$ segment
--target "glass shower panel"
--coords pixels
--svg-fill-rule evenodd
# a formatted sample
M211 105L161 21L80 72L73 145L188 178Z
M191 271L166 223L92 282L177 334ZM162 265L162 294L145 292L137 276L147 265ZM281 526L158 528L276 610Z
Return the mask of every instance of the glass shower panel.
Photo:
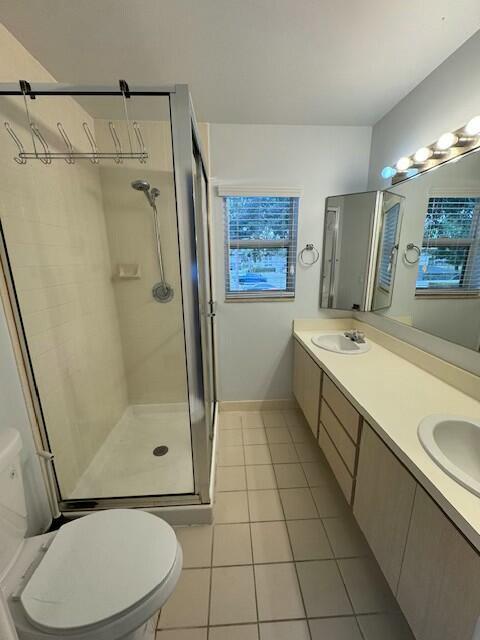
M72 159L29 160L23 166L12 159L17 151L6 131L2 131L0 214L5 244L44 423L46 440L54 456L54 469L62 501L123 497L194 493L192 451L188 399L180 266L169 106L168 96L133 96L127 100L128 120L122 97L91 96L74 99L66 96L39 96L27 106L52 154L69 150L58 121L66 133L74 151L92 152L88 132L95 138L97 153L109 152L110 159ZM2 97L0 107L2 119L11 123L26 149L32 148L32 137L26 125L22 97ZM142 140L148 157L140 156ZM42 151L39 137L35 145Z

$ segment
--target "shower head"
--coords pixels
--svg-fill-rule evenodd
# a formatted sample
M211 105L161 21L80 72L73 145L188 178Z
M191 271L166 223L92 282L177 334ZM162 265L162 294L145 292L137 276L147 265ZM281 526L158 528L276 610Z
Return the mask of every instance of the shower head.
M148 181L140 179L132 182L131 184L132 188L138 191L144 192L150 205L155 208L155 199L161 194L158 188L154 187L150 190L150 185Z

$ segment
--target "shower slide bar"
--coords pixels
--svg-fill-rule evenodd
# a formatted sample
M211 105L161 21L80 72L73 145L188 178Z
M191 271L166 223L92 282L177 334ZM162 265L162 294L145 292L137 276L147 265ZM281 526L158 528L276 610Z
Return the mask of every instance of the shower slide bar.
M39 160L44 164L49 165L54 160L64 160L69 164L74 164L76 160L88 159L94 164L99 164L100 159L113 159L117 164L121 164L126 159L138 160L141 164L145 164L148 158L148 153L146 149L140 127L136 121L130 121L128 114L127 101L130 97L130 90L127 83L123 80L119 80L119 92L112 95L121 95L123 99L127 134L129 145L129 151L123 151L119 136L113 122L109 120L109 131L113 141L114 151L103 152L99 151L93 134L86 121L81 124L91 149L91 152L80 152L75 150L61 122L57 122L57 128L66 148L64 152L52 152L45 138L37 124L32 120L28 106L27 95L33 100L39 93L33 92L31 86L27 81L19 80L20 91L16 91L15 95L23 95L26 119L32 142L33 151L26 151L21 141L8 121L4 123L5 128L16 145L18 150L18 155L13 158L17 164L25 165L28 160ZM135 136L138 150L134 151L131 132ZM14 92L0 91L0 95L12 95Z

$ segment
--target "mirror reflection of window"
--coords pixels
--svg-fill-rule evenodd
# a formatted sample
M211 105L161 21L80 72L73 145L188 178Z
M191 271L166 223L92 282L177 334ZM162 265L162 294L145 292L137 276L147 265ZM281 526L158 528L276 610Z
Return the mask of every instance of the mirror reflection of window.
M480 197L458 196L435 197L429 197L427 214L425 219L423 244L418 266L418 272L416 284L417 296L426 293L430 295L468 293L477 294L480 290L480 226L479 222L480 206Z

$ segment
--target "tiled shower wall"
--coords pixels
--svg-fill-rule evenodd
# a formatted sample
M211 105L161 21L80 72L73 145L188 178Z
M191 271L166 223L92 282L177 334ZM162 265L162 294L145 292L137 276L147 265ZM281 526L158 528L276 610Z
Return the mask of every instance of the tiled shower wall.
M68 495L100 446L127 406L127 389L117 312L111 279L111 269L102 199L99 170L86 161L70 166L60 160L46 166L35 160L22 167L14 162L15 147L2 126L0 164L0 214L12 266L37 383L40 391L51 444L64 496ZM85 147L80 126L84 120L93 125L89 116L72 99L41 97L28 103L34 118L45 132L54 151L63 148L55 126L60 119L76 145ZM0 74L3 81L16 81L21 77L37 83L55 81L24 48L0 25ZM32 146L25 125L22 98L0 98L1 119L11 122L26 147Z

